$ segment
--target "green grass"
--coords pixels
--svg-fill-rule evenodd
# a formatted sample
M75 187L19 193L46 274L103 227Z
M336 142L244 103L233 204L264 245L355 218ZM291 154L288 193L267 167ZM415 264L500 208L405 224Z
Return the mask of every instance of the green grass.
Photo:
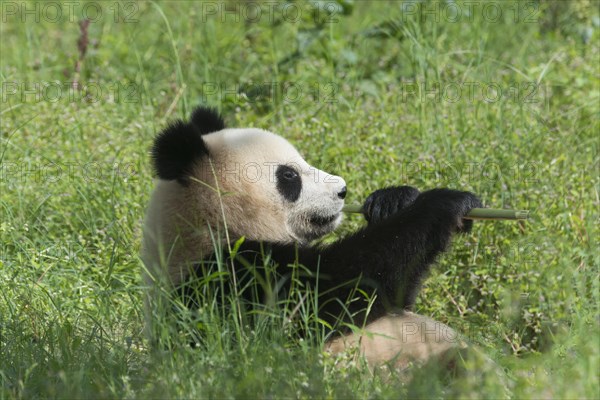
M90 2L103 10L103 17L89 26L89 44L78 74L75 70L83 2L75 8L75 23L64 17L56 23L39 2L40 22L22 9L36 3L2 2L0 78L2 82L0 155L0 397L121 398L278 397L359 398L438 397L599 398L600 342L598 245L600 94L598 1L569 2L486 2L465 15L466 4L457 2L463 16L456 22L445 14L453 2L425 3L433 12L420 19L397 2L344 2L332 21L305 2L299 21L277 11L250 22L244 3L227 2L241 17L223 13L224 2L179 2L135 3ZM423 368L409 384L385 373L370 373L362 363L338 361L320 351L321 332L312 332L313 340L300 340L281 328L285 312L273 313L251 328L239 323L237 317L212 308L206 343L194 350L181 340L168 350L151 351L144 337L139 251L141 223L152 186L148 152L154 135L169 119L186 116L195 104L219 106L230 126L255 126L275 131L292 141L313 165L344 177L349 186L348 203L360 203L372 191L385 185L410 184L422 189L443 186L475 191L489 207L532 210L530 222L479 222L470 236L457 239L428 280L418 300L417 311L446 323L468 337L498 368L490 372L473 360L466 363L466 373L452 379ZM73 80L103 89L102 96L72 100L67 89ZM338 232L341 236L363 224L360 216L350 216ZM504 10L499 19L484 18L484 6L491 4ZM437 83L444 95L427 94Z

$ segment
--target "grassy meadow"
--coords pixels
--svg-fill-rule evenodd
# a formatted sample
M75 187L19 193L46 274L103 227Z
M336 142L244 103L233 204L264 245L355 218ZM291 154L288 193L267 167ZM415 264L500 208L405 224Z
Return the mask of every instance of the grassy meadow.
M598 398L600 362L599 266L600 4L594 0L554 1L374 1L246 2L222 1L161 1L1 2L0 219L0 398ZM433 368L417 369L410 383L398 378L394 371L370 371L360 359L336 359L322 351L323 337L317 326L303 339L281 328L287 314L285 307L247 327L238 316L208 309L213 316L202 344L195 349L174 329L171 347L153 351L144 335L140 248L142 220L153 184L148 152L155 134L172 119L186 117L196 104L217 106L230 126L264 128L285 136L316 167L344 177L348 185L347 203L361 203L373 189L405 183L419 188L448 187L473 191L490 207L531 210L529 222L478 222L470 235L456 238L450 251L441 258L419 296L416 311L450 325L466 337L495 367L465 360L465 372L449 378ZM361 216L351 215L331 239L363 225Z

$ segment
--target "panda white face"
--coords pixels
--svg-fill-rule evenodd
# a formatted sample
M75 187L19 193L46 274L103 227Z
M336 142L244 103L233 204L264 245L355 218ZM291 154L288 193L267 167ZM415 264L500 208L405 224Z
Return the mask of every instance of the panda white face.
M203 136L213 165L217 165L218 174L221 178L220 183L227 192L234 195L222 198L228 209L245 209L243 221L235 221L229 224L239 234L254 240L268 240L282 242L308 242L329 233L338 226L342 218L342 209L346 192L346 183L341 177L335 176L310 166L300 155L294 147L281 137L269 132L257 129L228 129Z
M344 180L340 177L331 175L308 165L297 164L293 165L285 164L278 165L275 173L277 190L285 203L286 213L286 222L296 239L302 242L308 242L329 233L338 226L341 221L342 215L341 211L343 206L346 193L346 186Z

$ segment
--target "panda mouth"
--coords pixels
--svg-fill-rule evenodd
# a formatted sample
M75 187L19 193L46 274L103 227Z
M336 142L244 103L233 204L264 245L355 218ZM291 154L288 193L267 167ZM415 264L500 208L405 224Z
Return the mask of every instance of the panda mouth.
M314 215L309 218L309 222L314 225L320 226L324 226L329 224L331 223L337 218L338 214L332 214L334 215L326 216Z

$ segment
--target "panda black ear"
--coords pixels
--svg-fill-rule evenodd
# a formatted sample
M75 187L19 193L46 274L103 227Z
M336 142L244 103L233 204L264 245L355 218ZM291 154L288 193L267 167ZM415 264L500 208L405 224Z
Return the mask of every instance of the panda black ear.
M189 181L188 177L195 161L209 154L208 150L199 130L194 124L177 121L170 125L157 135L152 148L151 153L155 170L160 179L169 180L177 180L182 184L187 185Z
M201 135L219 131L225 129L225 125L224 121L216 109L208 107L204 107L200 106L202 107L198 107L192 112L191 121L198 129Z

